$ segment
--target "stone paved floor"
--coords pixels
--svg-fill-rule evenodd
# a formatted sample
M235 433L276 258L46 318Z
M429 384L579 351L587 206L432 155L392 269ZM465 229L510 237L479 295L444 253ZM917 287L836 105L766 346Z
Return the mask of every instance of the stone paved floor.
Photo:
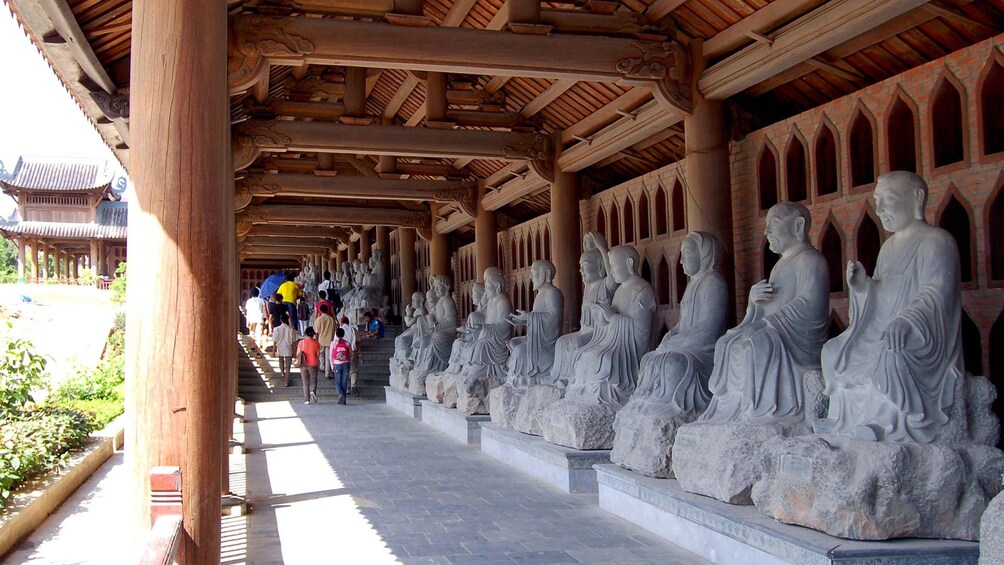
M253 509L247 519L247 560L251 563L551 563L707 563L700 558L599 509L594 495L568 495L519 473L493 459L385 406L381 401L351 402L347 407L326 403L308 406L277 401L248 406L247 441L247 491Z

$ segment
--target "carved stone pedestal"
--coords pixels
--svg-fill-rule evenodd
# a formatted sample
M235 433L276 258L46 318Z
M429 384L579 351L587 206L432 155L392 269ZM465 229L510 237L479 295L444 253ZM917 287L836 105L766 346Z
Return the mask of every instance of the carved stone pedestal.
M509 429L504 429L490 423L484 423L481 430L481 451L519 471L569 493L596 492L597 488L596 474L593 466L597 464L609 463L609 451L603 450L584 451L572 449L551 444L538 437L531 436Z
M489 398L490 391L502 384L501 380L487 375L470 376L464 375L455 378L457 393L456 408L465 415L490 415Z
M481 422L487 422L491 419L485 415L465 415L454 409L447 408L440 404L433 403L428 400L421 400L422 408L421 417L423 423L467 445L479 445L481 441Z
M538 418L544 439L551 443L581 450L608 450L612 448L614 437L613 423L620 406L612 404L598 404L563 398L540 411Z
M758 425L696 422L679 427L673 449L673 471L683 490L717 499L735 505L752 505L751 492L754 483L761 478L761 459L765 443L771 439L793 435L798 432L805 433L804 426L795 430L779 425Z
M541 411L564 397L565 389L556 386L546 385L536 385L529 388L521 399L513 421L513 428L522 433L541 437L542 433L538 417Z
M1004 472L1004 452L992 447L980 445L957 446L867 441L844 435L826 434L772 439L763 447L763 475L753 488L752 498L759 510L783 522L809 527L836 536L861 540L879 540L903 537L942 538L978 541L980 518L990 501L1001 489L1001 477Z
M409 416L420 419L422 410L421 402L426 397L413 395L405 391L398 390L390 386L385 386L385 400L387 405Z
M680 415L678 410L653 410L642 404L631 402L618 412L614 424L615 438L611 455L611 461L620 466L651 477L666 478L674 477L672 470L673 448L678 429L697 418L695 414Z

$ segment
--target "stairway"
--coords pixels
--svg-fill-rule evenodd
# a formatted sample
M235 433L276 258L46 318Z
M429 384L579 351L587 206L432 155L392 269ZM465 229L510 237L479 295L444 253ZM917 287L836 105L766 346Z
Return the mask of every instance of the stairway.
M291 370L291 387L285 387L279 371L278 358L261 353L248 336L241 335L238 342L238 395L246 402L286 401L303 402L302 382L297 368ZM357 388L361 397L383 398L383 386L389 385L389 360L393 353L393 338L401 332L400 326L387 325L385 338L363 341L362 346L364 359L359 368ZM320 403L335 402L338 396L333 379L325 379L322 373L318 378L317 396Z

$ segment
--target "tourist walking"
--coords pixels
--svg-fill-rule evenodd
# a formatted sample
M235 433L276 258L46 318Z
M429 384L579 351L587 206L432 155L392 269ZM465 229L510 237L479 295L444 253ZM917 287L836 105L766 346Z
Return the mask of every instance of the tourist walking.
M283 312L280 317L281 324L273 331L272 338L276 348L276 354L279 360L280 370L281 375L284 379L284 386L289 387L291 384L291 377L290 373L295 337L295 330L291 327L288 312Z
M310 324L311 309L304 296L300 296L297 301L297 318L299 331L301 335L305 334L306 329Z
M244 307L244 312L249 332L252 338L256 343L260 340L264 327L265 318L267 315L267 306L265 300L260 297L258 288L251 289L251 297L246 300Z
M316 392L317 388L318 372L320 361L320 347L319 343L315 338L316 333L313 327L308 326L304 330L305 337L299 341L297 349L297 355L303 355L303 361L300 367L300 372L303 385L305 404L313 404L317 403L317 399Z
M347 317L343 316L340 321L340 328L344 333L345 339L349 342L352 352L350 370L350 391L354 394L358 394L357 384L358 378L358 370L362 360L362 350L357 338L357 331L355 326L351 325Z
M327 360L329 353L329 348L334 338L337 327L337 323L330 313L328 304L320 304L320 313L315 320L314 327L320 347L320 364L319 371L323 373L325 378L331 379L331 367Z
M278 292L282 297L283 302L286 307L290 317L290 321L293 327L297 327L298 316L297 315L297 300L302 294L300 287L295 283L293 274L286 273L286 281L279 287Z
M348 386L347 382L349 369L351 365L352 349L345 337L345 333L342 328L338 328L335 333L336 338L330 348L330 361L334 369L336 389L339 395L338 404L347 404Z
M328 312L333 318L336 314L335 305L328 299L329 291L319 290L318 293L318 299L314 304L314 311L315 319L321 315L321 305L328 305ZM315 330L317 329L315 323Z
M281 315L286 312L285 306L282 303L282 294L276 293L272 295L272 300L267 305L268 320L267 321L268 325L267 330L268 334L272 335L275 329L281 325Z

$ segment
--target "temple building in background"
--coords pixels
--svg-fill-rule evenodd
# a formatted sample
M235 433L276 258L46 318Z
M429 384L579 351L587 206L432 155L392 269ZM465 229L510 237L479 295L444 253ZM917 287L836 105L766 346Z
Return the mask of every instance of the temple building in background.
M124 177L115 178L115 171L108 162L93 160L21 157L10 171L0 164L0 188L16 201L16 210L12 218L0 223L0 233L15 244L18 250L18 278L20 282L41 283L56 281L66 284L76 284L88 269L100 285L106 285L120 264L126 260L126 244L128 217L128 206L120 199L127 183Z

